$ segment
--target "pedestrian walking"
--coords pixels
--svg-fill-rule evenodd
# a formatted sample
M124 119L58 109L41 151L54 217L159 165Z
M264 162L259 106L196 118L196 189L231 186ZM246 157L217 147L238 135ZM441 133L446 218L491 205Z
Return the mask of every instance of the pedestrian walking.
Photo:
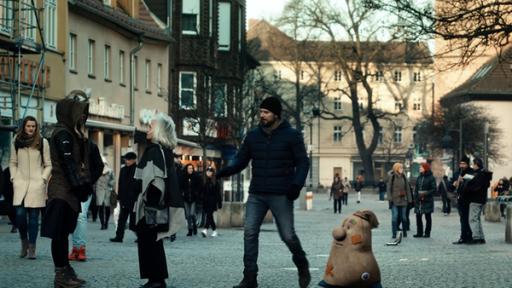
M451 212L451 201L447 184L448 178L445 174L440 181L437 188L441 196L442 201L443 205L442 210L445 216L448 216Z
M467 189L469 203L469 224L471 228L473 241L470 244L486 244L481 222L481 215L484 206L487 201L487 189L489 188L493 173L485 169L483 162L480 158L473 159L473 164L472 168L474 172L474 177L468 181L466 189Z
M381 177L378 182L377 187L379 195L379 201L384 201L385 196L387 189L387 185L383 178Z
M120 212L115 237L110 239L111 242L122 242L124 237L125 230L128 219L134 219L134 214L133 210L139 188L138 183L134 178L137 162L137 155L133 152L129 152L125 154L124 159L125 165L120 169L118 183L118 197L120 208Z
M406 213L406 210L409 203L412 203L412 196L410 192L409 184L406 177L404 173L403 166L401 163L395 163L391 172L390 175L387 186L387 198L389 202L389 206L392 211L392 241L396 240L398 228L399 220L399 216L401 220L403 233L402 232L403 237L407 237L407 229L406 229L408 221Z
M46 191L46 187L52 168L50 157L50 148L47 140L41 136L38 122L33 116L28 116L23 119L22 124L12 143L9 165L10 175L10 180L13 186L13 200L12 204L15 208L16 212L16 224L20 236L21 244L20 258L28 257L30 259L36 259L36 243L39 227L39 217L42 208L46 206L47 195Z
M344 188L343 191L343 199L342 201L344 205L348 206L348 198L349 192L350 192L352 188L350 182L347 177L345 177L343 183Z
M418 238L420 237L429 238L431 234L432 222L431 214L433 213L434 209L434 200L433 196L436 188L436 184L435 179L432 173L430 168L430 164L426 163L422 163L419 169L420 175L416 181L414 192L415 208L416 217L417 233L412 237ZM425 230L423 230L423 224L422 220L424 214L426 222Z
M141 190L135 205L136 217L137 242L140 274L141 279L149 279L141 288L162 288L166 287L165 281L168 277L168 271L163 243L163 239L175 233L179 226L177 221L183 220L183 200L179 191L178 180L176 175L172 149L178 144L173 120L167 115L163 113L158 113L151 122L146 138L151 142L146 148L136 169L134 178L141 182Z
M201 180L200 176L196 173L193 164L190 163L185 166L180 185L181 193L184 200L185 210L185 215L187 222L188 228L188 232L186 236L191 236L197 234L197 219L196 214L197 202L199 199L199 194L201 190Z
M364 184L363 183L363 177L362 175L358 175L356 178L355 185L354 183L354 188L357 194L357 202L358 204L361 203L361 192L363 188Z
M460 219L461 229L460 238L452 244L458 244L471 243L473 239L472 238L472 233L471 228L469 224L469 207L470 205L469 196L466 192L467 183L472 177L473 171L469 165L470 161L468 157L464 155L461 159L459 163L459 171L454 175L449 187L452 191L456 191L457 195L457 206Z
M279 99L274 97L267 97L260 105L260 125L248 132L232 165L225 167L217 173L218 177L227 177L243 170L252 159L252 176L246 208L246 213L244 227L244 276L240 283L233 287L240 288L253 288L258 286L257 281L258 267L257 263L259 246L258 241L261 224L268 210L272 212L281 238L293 255L292 259L298 269L299 287L303 288L308 286L311 280L308 260L294 229L293 210L293 201L297 199L304 184L308 171L309 163L304 144L302 134L291 126L287 121L281 119L282 106Z
M334 212L335 214L337 213L341 214L342 208L343 188L344 190L343 184L340 177L336 175L331 186L329 199L333 199Z
M203 210L206 215L206 220L204 228L201 232L204 238L208 236L208 229L212 228L212 232L211 236L214 237L218 236L216 228L216 224L213 215L216 210L222 208L222 194L220 186L215 176L215 171L212 167L208 167L206 171L206 180L203 186L202 199L203 197Z
M107 230L111 213L111 194L114 190L115 180L113 170L109 167L108 163L104 157L103 159L104 168L102 174L98 180L95 185L96 203L98 209L101 226L101 230Z
M89 157L89 147L85 132L85 125L88 115L88 108L89 104L85 93L75 89L66 98L59 101L56 108L57 123L51 137L50 153L52 165L52 176L48 185L48 203L45 216L42 225L42 236L51 238L51 249L55 270L55 276L54 283L55 287L79 287L86 282L78 278L73 268L69 265L68 254L68 236L74 231L77 224L77 220L81 207L80 202L87 201L93 190L91 181Z
M498 196L508 196L509 194L509 190L510 184L509 180L505 177L499 179L492 191L495 191L495 195ZM502 217L505 217L505 209L507 205L508 204L502 203L500 203L500 212Z
M89 206L93 197L90 194L86 202L81 202L81 208L78 217L76 227L72 235L72 249L68 256L68 260L73 261L86 261L87 259L86 249L87 243L87 217ZM89 151L89 169L91 177L91 184L94 185L102 174L104 166L98 147L92 140L88 139Z

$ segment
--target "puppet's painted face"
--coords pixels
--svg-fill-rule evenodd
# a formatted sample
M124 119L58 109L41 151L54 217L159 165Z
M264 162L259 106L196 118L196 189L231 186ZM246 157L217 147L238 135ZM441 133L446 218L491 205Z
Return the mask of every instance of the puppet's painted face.
M334 240L334 245L338 247L344 247L344 249L358 250L367 245L371 245L371 239L369 235L369 230L371 229L368 223L363 223L364 220L356 216L352 215L344 220L341 226L335 228L332 233Z

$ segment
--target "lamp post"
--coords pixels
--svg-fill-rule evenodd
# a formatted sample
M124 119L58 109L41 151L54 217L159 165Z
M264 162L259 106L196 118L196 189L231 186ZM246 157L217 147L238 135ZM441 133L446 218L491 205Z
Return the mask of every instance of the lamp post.
M317 152L318 150L318 174L317 172L318 178L317 184L318 184L320 179L320 118L321 112L319 108L318 107L314 107L312 111L312 115L314 119L316 117L318 120L317 124L318 144ZM311 160L312 162L312 157Z

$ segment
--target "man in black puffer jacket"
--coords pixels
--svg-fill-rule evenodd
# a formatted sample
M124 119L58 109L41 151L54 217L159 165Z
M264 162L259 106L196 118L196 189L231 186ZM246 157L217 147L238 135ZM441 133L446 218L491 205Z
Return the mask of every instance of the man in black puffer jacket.
M473 166L474 176L467 184L466 189L466 193L468 193L469 207L469 224L471 228L473 241L469 244L485 244L485 240L480 217L487 199L487 191L490 185L490 182L492 178L492 173L484 168L483 161L479 158L475 158L473 161Z
M294 256L293 261L298 269L300 288L307 287L311 279L309 271L309 265L299 240L295 232L293 218L293 201L297 199L307 176L309 165L309 160L306 153L302 134L281 118L282 107L278 98L268 97L260 104L260 126L248 132L234 162L217 173L218 178L229 176L240 172L252 161L252 176L249 191L249 196L246 206L246 212L244 232L244 279L234 288L250 288L257 287L257 276L258 240L260 227L266 213L270 209L275 219L280 236Z

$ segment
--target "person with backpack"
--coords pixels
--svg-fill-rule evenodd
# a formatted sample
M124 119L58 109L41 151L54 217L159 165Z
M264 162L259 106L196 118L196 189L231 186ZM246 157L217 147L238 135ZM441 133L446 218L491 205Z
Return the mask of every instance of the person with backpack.
M51 251L55 269L54 287L79 287L86 282L78 277L73 268L69 265L68 254L68 237L76 228L78 216L81 211L81 202L87 201L93 190L90 172L90 148L87 142L85 124L88 117L89 102L85 92L78 90L73 90L68 96L57 103L56 110L57 123L51 137L50 153L52 164L52 176L48 186L48 203L41 231L42 236L51 238Z
M404 173L403 165L400 163L395 163L390 174L389 181L387 185L387 198L389 202L390 209L392 210L392 236L393 240L396 240L397 232L398 231L399 217L400 215L403 231L403 237L407 237L407 229L404 228L407 227L408 220L406 212L408 204L412 202L412 196L410 192L410 187L406 177Z
M41 136L38 122L33 116L28 116L23 119L22 124L12 143L9 167L11 173L10 180L13 185L13 205L16 211L16 225L18 229L21 241L21 247L20 258L28 257L30 259L36 259L36 243L39 226L39 217L42 208L46 206L46 187L52 168L48 141Z

